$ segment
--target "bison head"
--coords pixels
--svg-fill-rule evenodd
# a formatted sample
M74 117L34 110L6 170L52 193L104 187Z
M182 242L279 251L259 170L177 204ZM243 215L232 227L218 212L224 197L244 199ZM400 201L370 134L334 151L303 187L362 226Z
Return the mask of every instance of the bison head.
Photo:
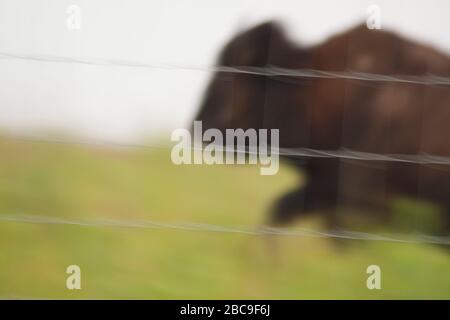
M288 41L282 28L276 22L267 22L237 35L227 43L220 54L217 64L220 69L216 71L207 90L199 112L194 120L202 120L204 129L215 128L220 130L241 128L245 130L250 128L259 129L280 129L280 143L284 138L284 145L292 135L288 133L301 124L300 117L295 116L299 110L298 106L299 96L298 83L290 83L286 77L282 78L267 74L262 74L267 67L273 66L291 68L301 67L305 61L303 51L292 44ZM258 74L253 73L256 69Z

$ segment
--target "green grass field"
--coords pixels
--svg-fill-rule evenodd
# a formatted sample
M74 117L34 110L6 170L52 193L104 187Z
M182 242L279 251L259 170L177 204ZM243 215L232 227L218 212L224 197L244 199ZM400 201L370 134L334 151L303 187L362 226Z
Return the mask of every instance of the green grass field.
M135 298L139 299L224 298L242 299L355 298L450 298L450 251L438 246L370 241L347 240L339 249L327 239L289 236L269 237L229 233L199 232L170 229L153 229L46 224L0 221L0 298ZM282 166L277 176L260 176L257 166L174 166L170 160L170 150L119 149L113 150L82 146L0 140L0 215L23 214L82 219L109 218L124 220L149 220L169 223L192 222L232 226L257 226L263 224L265 211L272 201L297 183L297 177L289 167ZM80 265L82 272L82 290L66 290L66 267L73 264ZM366 267L372 264L380 265L382 272L382 290L366 289ZM320 228L321 220L307 220L299 224Z

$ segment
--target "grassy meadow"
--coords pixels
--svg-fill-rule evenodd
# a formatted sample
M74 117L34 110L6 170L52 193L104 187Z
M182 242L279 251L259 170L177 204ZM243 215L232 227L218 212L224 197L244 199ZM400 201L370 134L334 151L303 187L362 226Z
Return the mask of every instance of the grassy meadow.
M329 239L292 236L261 236L203 231L199 232L166 228L161 229L26 223L0 220L0 298L75 298L197 299L234 299L371 298L450 298L450 251L439 246L375 241L348 240L338 248ZM170 160L170 150L133 149L129 148L115 149L87 146L18 141L2 139L0 143L0 215L34 215L70 219L150 220L165 223L193 222L229 226L257 226L263 224L268 206L279 196L294 186L299 178L290 167L283 165L276 176L260 176L258 166L208 166L204 165L176 166ZM382 290L368 290L366 286L366 267L372 264L380 265L382 272ZM66 289L66 267L73 264L80 265L82 274L82 290ZM299 226L320 228L322 222L318 218L299 222Z

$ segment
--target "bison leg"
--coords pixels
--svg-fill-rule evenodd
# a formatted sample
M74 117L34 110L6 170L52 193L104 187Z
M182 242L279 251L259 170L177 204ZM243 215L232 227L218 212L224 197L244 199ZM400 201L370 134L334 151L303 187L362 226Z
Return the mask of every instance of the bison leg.
M276 227L286 225L290 223L301 214L305 212L305 188L302 187L294 190L286 194L279 199L273 206L269 214L268 225Z
M266 225L270 227L280 227L288 224L294 220L304 209L303 200L305 196L303 188L298 188L288 193L283 196L274 204L269 212L268 218ZM265 241L272 257L273 261L280 261L281 256L278 249L277 234L271 234L269 233L264 236Z

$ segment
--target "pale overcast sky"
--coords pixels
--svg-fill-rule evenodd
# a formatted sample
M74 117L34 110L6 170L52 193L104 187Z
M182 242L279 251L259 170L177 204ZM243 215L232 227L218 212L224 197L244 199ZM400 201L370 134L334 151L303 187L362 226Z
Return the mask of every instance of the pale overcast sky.
M115 59L193 66L212 65L222 45L237 31L266 20L274 18L284 22L292 37L305 44L314 44L335 33L365 20L367 7L374 4L381 8L382 28L397 31L411 38L424 41L450 54L450 0L389 0L381 1L347 0L334 1L328 0L288 1L228 0L224 1L206 0L181 1L157 0L0 0L0 52L24 54L43 54L61 56ZM202 71L165 70L26 61L0 58L0 129L21 133L49 128L82 136L117 141L135 141L143 137L187 126L195 111L210 75ZM81 7L81 30L70 30L66 27L67 9L71 4Z

